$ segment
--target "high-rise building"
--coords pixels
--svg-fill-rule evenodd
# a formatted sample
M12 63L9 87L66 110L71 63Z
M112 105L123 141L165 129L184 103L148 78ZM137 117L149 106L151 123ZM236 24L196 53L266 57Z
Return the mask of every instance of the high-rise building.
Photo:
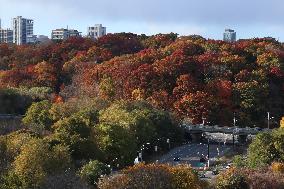
M19 17L13 18L12 22L13 36L13 43L17 44L18 45L25 44L29 42L32 42L33 37L34 39L33 32L33 27L34 21L31 19L22 18L21 16L17 16Z
M26 43L29 44L36 43L38 41L37 36L38 35L29 35L28 37L27 35L27 39Z
M60 28L62 29L58 29L52 30L51 39L54 40L65 40L69 38L70 37L80 37L82 33L77 30L72 29L68 29Z
M96 39L105 35L106 35L106 27L103 27L102 24L96 24L96 25L92 27L88 27L87 36L87 37L91 38Z
M0 28L0 43L13 43L13 31L9 29L4 29Z
M230 29L225 29L225 31L223 35L223 40L227 42L235 42L236 40L236 32L234 30Z
M81 32L77 31L79 30L69 29L68 32L68 37L80 37L81 36Z
M0 43L13 43L13 31L10 29L6 29L2 28L1 22L1 18L0 21Z
M64 40L68 38L68 29L65 29L61 28L63 29L58 29L52 30L51 39L54 40Z

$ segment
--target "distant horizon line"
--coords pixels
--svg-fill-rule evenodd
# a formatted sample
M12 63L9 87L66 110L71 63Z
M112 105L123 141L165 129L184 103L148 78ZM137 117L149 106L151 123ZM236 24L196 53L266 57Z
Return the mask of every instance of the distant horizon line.
M127 33L131 33L135 34L140 35L152 36L160 34L167 34L174 33L179 35L177 36L192 36L197 35L202 37L208 40L214 40L219 41L217 40L223 41L223 39L214 37L205 37L203 36L207 34L180 34L177 32L158 32L150 34L131 31L120 31L116 32L107 32L107 34ZM54 29L51 29L49 34L43 33L45 34L40 33L36 34L33 35L40 36L47 36L49 39L51 36L51 32L54 30L58 29L72 29L76 30L81 33L85 33L84 32L80 32L80 29L75 29L76 27L69 28L69 25L67 25L67 28L65 27L54 27ZM236 41L241 40L253 39L257 39L272 38L281 43L283 43L284 42L280 40L280 37L275 37L268 35L267 36L261 37L257 36L253 37L242 38L236 39ZM7 27L2 27L3 25L3 18L2 20L0 16L0 29L8 29L12 30L11 27L13 26ZM14 16L16 17L11 17L10 20L11 20L18 17L22 17L22 18L31 20L35 21L37 19L35 18L29 18L25 16ZM238 33L239 32L235 29L232 29L234 27L229 27L225 26L227 27L223 27L224 31L227 29L231 29L233 30ZM94 24L92 25L87 25L86 28L97 25L99 24ZM85 37L87 35L82 35L82 37ZM219 35L222 36L223 32ZM109 27L103 26L107 28ZM100 23L100 24L104 25L101 23Z

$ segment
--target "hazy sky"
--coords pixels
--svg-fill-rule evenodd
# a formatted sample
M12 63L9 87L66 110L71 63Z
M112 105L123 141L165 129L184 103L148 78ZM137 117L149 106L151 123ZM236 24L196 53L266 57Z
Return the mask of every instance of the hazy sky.
M27 18L32 18L35 22L34 26L35 34L44 34L50 36L51 30L68 26L78 30L85 34L88 26L101 23L107 27L107 32L111 33L118 32L127 32L151 34L162 33L175 32L182 35L197 34L201 35L207 38L221 39L224 28L231 28L237 30L237 38L245 38L271 36L284 41L284 0L183 0L0 0L0 17L2 20L2 27L10 27L11 18L20 15Z

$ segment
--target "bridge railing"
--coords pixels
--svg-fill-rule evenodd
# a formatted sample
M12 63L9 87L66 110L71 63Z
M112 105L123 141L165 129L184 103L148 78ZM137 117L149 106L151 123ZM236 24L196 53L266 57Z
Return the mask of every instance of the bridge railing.
M271 131L271 129L250 128L248 127L243 128L239 127L226 127L228 126L221 127L217 125L213 126L205 125L189 125L183 124L183 126L186 130L191 131L211 132L216 132L232 134L256 134L260 132L267 131Z
M10 114L0 114L0 119L3 118L1 119L10 118L20 118L24 117L24 115L20 115Z

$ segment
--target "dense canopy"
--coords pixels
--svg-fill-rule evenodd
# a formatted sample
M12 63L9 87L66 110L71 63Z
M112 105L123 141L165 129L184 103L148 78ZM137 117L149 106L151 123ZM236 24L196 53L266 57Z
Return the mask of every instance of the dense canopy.
M284 96L284 45L271 38L240 40L234 43L205 39L199 36L184 36L180 37L176 34L159 34L154 36L138 35L130 33L117 33L104 36L95 41L83 38L71 38L65 41L19 46L0 44L0 114L23 114L22 124L9 131L19 130L0 137L0 188L71 188L95 188L102 175L110 173L110 169L117 170L133 164L136 157L142 160L151 160L151 156L166 152L171 146L180 145L184 142L184 134L180 123L185 119L193 123L205 122L210 125L232 126L233 115L236 116L238 126L278 127L280 122L283 128ZM156 188L186 188L190 186L198 189L200 184L191 168L172 168L154 165L142 166L126 169L124 175L101 182L103 187L111 188L117 186L117 181L121 184L135 184L143 181L148 188L155 184L162 185ZM283 155L282 132L275 131L274 135L266 134L258 135L249 149L248 159L252 167L269 164L277 160L274 166L278 169L282 167ZM238 177L232 184L243 183L245 177ZM135 174L142 175L141 180L134 178ZM168 181L163 183L159 182L160 176ZM270 115L269 124L266 117L268 111ZM149 177L154 182L147 182Z
M34 88L46 87L53 91L52 97L54 101L65 101L71 98L78 98L82 96L97 97L107 100L145 100L154 106L171 112L180 118L187 118L194 123L201 123L203 118L212 124L231 126L234 112L240 126L266 126L266 115L269 111L274 118L270 124L276 126L279 122L284 111L284 45L272 38L240 40L234 43L205 39L200 36L183 36L179 37L175 34L158 34L154 36L137 35L130 33L107 34L96 41L82 38L72 38L61 42L45 44L20 46L11 46L4 44L0 44L0 98L7 98L7 92L3 91L7 87L17 89L15 96L10 96L11 100L18 101L17 93L23 94L23 99L27 94L22 92ZM10 113L22 113L27 106L23 101L17 108L10 106L11 110L5 110Z

